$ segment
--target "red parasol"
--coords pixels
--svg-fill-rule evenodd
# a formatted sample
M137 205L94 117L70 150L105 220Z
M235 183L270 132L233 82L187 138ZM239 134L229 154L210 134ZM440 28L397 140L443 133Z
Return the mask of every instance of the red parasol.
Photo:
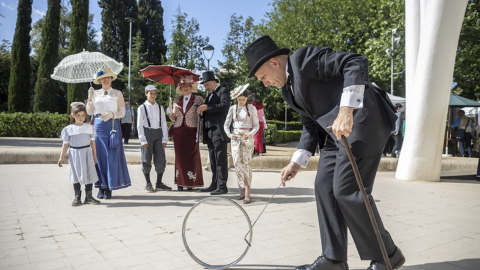
M191 71L187 69L182 68L168 65L151 65L146 68L141 70L140 71L145 78L149 79L158 83L161 83L173 85L177 85L180 79L186 76L193 76L194 81L199 81L200 75L196 74Z
M191 77L195 81L199 81L200 75L196 74L191 71L187 69L182 68L168 65L150 65L144 69L140 70L143 76L148 79L158 83L162 83L172 85L177 85L182 78L187 77ZM172 99L171 96L171 88L170 86L169 101L169 107L171 108Z

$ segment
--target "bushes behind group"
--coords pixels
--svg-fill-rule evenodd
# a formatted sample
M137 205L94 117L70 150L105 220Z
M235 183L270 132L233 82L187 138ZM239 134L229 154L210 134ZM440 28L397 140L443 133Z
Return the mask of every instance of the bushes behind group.
M51 113L48 112L44 113L0 113L0 137L27 137L50 138L59 138L62 130L65 126L69 124L69 115L65 114ZM268 125L268 129L264 130L266 143L268 145L275 145L279 143L285 143L299 140L301 133L301 124L298 122L287 122L287 127L293 129L299 129L297 130L289 130L287 131L278 129L278 125L284 126L284 122L273 120L267 120Z
M69 115L65 114L51 113L48 112L44 113L0 113L0 137L29 137L52 138L59 138L62 130L65 126L69 124Z

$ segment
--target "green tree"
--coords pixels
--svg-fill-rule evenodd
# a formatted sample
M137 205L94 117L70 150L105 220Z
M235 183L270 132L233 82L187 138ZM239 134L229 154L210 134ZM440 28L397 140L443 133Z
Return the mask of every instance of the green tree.
M164 10L162 7L160 0L138 0L138 25L140 34L144 41L141 51L145 56L147 62L159 65L163 63L165 58L167 49L164 34L164 29L163 18Z
M151 64L146 61L146 53L142 53L141 49L143 48L143 39L138 31L133 40L132 51L131 73L130 80L130 103L137 106L144 102L145 98L144 91L144 87L148 84L152 84L154 83L144 78L142 74L138 71L141 69ZM119 79L126 85L128 85L128 66L124 66L123 71L124 76ZM128 100L129 96L128 87L124 93L124 99Z
M391 47L391 29L398 28L396 37L403 37L395 50L394 60L395 64L395 72L401 72L404 68L404 35L405 31L404 6L404 0L399 1L381 0L359 0L353 5L349 2L338 0L301 0L297 1L285 0L273 1L273 10L267 13L267 20L258 28L257 35L270 34L280 47L290 48L294 51L303 46L312 45L329 47L336 50L355 52L365 55L369 59L370 67L370 80L386 90L390 89L390 57L384 51ZM404 75L395 77L395 95L401 95L404 91Z
M58 62L59 35L60 15L60 0L48 0L48 7L45 21L42 32L42 47L37 75L37 79L35 87L34 108L34 112L43 112L47 111L52 112L56 112L57 96L57 85L50 76Z
M69 55L69 46L71 26L71 20L72 16L71 11L68 6L62 4L60 13L59 36L59 60L63 59L65 56ZM31 44L34 53L33 56L38 57L41 51L42 35L42 30L45 23L45 16L35 22L32 27L31 36L32 41ZM89 51L99 51L100 47L98 41L96 40L97 36L97 31L93 25L93 21L94 15L89 13L88 22L88 44L85 49Z
M69 44L69 50L70 54L74 54L82 52L87 47L88 37L87 27L88 23L89 7L89 0L71 0L72 9L71 26L71 34ZM77 101L84 101L87 96L88 83L80 83L76 84L68 84L67 91L67 104ZM69 114L70 110L70 106L68 106L67 111Z
M26 112L30 111L30 102L25 102L30 100L31 91L30 90L30 61L29 57L30 51L30 37L29 33L31 29L32 0L19 0L17 11L17 20L11 54L11 64L8 89L8 112Z
M182 13L179 6L177 13L172 21L173 28L171 42L168 46L168 58L167 63L173 65L193 70L201 71L206 69L205 63L202 54L203 53L202 48L210 42L208 37L204 38L199 34L200 26L196 19L187 20L188 16L186 13Z
M10 49L11 45L9 41L4 39L0 45L0 112L6 111L8 107L8 86L10 73L11 59Z
M470 0L467 7L459 39L459 43L457 51L454 73L454 80L456 84L454 88L455 93L470 99L480 100L480 63L479 59L480 53L480 45L479 41L480 35L480 1Z

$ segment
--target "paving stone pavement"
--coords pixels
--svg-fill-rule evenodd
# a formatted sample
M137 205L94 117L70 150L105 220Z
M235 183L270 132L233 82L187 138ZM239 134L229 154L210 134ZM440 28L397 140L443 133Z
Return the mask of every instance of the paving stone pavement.
M70 206L73 199L73 188L68 179L69 168L67 163L62 169L53 164L14 164L0 166L0 269L204 269L190 258L183 245L181 234L182 223L185 215L192 206L207 195L194 191L189 192L167 191L146 194L140 165L128 165L133 182L131 187L113 192L113 200L102 200L101 205ZM379 172L373 193L386 227L406 257L406 263L402 270L421 270L425 269L448 270L480 269L480 182L472 180L456 180L455 174L470 174L474 172L449 172L450 178L439 182L403 181L395 179L393 173ZM312 188L315 172L303 171L285 187L281 188L254 228L252 247L242 261L231 269L292 269L298 265L312 262L321 252L314 194ZM242 205L252 220L256 218L279 183L279 171L264 171L254 171L252 205ZM366 269L369 262L360 260L350 236L348 261L351 270ZM234 172L230 169L228 185L231 192L225 196L233 199L237 194ZM168 165L164 178L167 185L173 186L173 166ZM211 179L211 173L204 171L205 179Z

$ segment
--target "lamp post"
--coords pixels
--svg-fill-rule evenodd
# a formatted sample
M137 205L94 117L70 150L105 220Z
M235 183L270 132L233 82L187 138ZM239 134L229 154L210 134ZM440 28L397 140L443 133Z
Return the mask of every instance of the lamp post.
M213 56L214 52L214 47L211 45L207 45L203 47L203 54L205 58L207 61L207 69L209 72L209 63ZM205 51L211 52L210 58L205 55Z
M392 36L391 40L392 40L391 48L386 50L388 55L389 54L390 54L391 60L391 93L393 96L394 88L394 78L393 76L395 75L394 70L394 56L395 58L394 49L395 45L399 43L401 38L400 37L396 38L395 37L396 31L397 33L397 28L393 29L392 28L391 34L392 32Z
M135 19L130 17L125 18L130 25L129 44L129 56L128 73L128 100L130 104L130 93L131 89L130 82L130 77L131 59L131 47L132 29L132 23L135 22Z

